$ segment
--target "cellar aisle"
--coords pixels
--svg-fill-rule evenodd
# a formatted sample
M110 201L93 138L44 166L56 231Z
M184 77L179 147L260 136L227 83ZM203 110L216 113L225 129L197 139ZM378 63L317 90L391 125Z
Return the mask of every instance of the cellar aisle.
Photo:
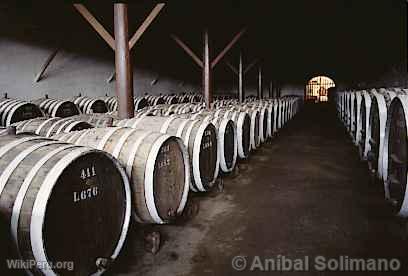
M278 254L290 259L321 256L338 259L341 255L353 258L399 258L406 261L402 269L407 269L408 255L407 236L408 230L403 222L389 215L384 202L380 185L371 183L365 164L359 161L357 152L340 123L336 121L334 110L324 106L306 107L279 135L273 142L263 147L247 161L240 164L240 171L237 176L224 178L225 189L223 193L214 193L208 196L196 197L192 200L200 203L200 211L192 220L173 226L152 227L162 232L164 240L163 247L157 255L145 254L142 249L141 233L147 230L133 229L122 256L111 273L115 275L205 275L265 275L261 272L235 271L230 264L234 256L247 256L248 263L252 262L254 256L278 259ZM317 275L313 268L310 272L302 275ZM387 275L384 273L366 273L370 275ZM366 275L361 272L357 275Z

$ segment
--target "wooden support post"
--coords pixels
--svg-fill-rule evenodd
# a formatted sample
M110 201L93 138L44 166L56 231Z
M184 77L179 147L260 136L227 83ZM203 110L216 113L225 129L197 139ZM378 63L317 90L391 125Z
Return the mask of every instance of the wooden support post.
M210 52L209 37L208 30L204 30L204 37L203 58L203 88L205 103L207 108L209 109L211 108L212 98L213 97L212 92L211 78L211 74L212 68L211 70Z
M263 99L263 85L262 70L262 66L259 66L258 75L258 98L259 100Z
M243 102L245 97L244 84L244 76L243 63L243 59L242 52L240 52L239 63L239 70L238 68L239 76L239 85L238 89L239 95L239 100L241 104Z
M132 50L133 48L137 43L148 28L159 14L162 9L164 8L165 4L163 3L158 3L154 8L142 24L136 31L134 35L132 37L129 42L129 49ZM116 72L114 69L113 71L107 79L107 83L111 83L115 78Z
M45 72L52 61L56 56L60 49L61 48L56 48L48 57L42 66L40 70L36 76L35 75L34 82L37 83L42 79L42 78Z
M116 80L116 95L118 99L118 114L121 119L130 118L134 117L133 83L133 76L130 55L128 34L128 8L127 4L121 3L114 3L114 18L115 40L115 54Z

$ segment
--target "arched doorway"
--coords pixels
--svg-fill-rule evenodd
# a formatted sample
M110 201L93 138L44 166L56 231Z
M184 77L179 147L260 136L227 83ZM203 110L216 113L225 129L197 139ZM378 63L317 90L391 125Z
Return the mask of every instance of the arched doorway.
M306 87L305 96L305 100L309 101L313 101L317 103L320 102L327 102L328 100L328 89L336 86L335 85L334 81L330 78L325 76L318 76L313 78L307 83Z

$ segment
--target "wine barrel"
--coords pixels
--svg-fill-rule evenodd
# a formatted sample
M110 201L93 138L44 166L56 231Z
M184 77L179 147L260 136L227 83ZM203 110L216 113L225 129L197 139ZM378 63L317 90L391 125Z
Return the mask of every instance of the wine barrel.
M259 133L259 121L260 123L259 115L259 111L257 110L248 110L248 109L244 111L246 111L250 117L251 121L250 139L251 149L253 150L257 150L255 149L259 148L261 141Z
M369 137L367 134L369 130L370 126L369 125L369 114L371 106L371 102L372 102L370 93L366 91L362 91L362 98L360 114L360 118L361 134L359 143L358 147L359 147L360 158L363 160L367 160L367 156L369 149L370 145L369 144Z
M198 113L191 116L191 119L201 119L205 121L210 122L216 127L217 131L218 150L220 163L220 168L222 172L227 173L232 172L235 167L237 159L237 136L235 124L232 120L222 117L217 117L214 112L206 112L204 113Z
M258 121L258 126L257 124L258 132L258 136L259 142L256 146L256 148L259 147L260 143L264 143L267 140L268 136L267 131L268 127L268 123L267 112L266 108L254 103L252 103L244 106L245 109L249 109L256 110L258 113L257 117Z
M408 217L408 203L407 182L407 172L408 158L407 154L408 150L408 129L407 125L408 119L408 95L399 95L393 99L388 110L388 117L386 125L386 133L385 133L383 158L388 160L383 163L383 172L385 196L387 200L396 214L402 217Z
M369 138L369 151L367 156L368 164L369 169L372 174L377 176L378 178L382 180L382 176L383 152L385 133L385 129L387 117L387 105L384 96L377 92L373 92L372 102L370 110L369 125L369 130L367 134Z
M190 101L188 95L184 94L185 95L180 95L178 96L179 100L179 103L189 103Z
M101 98L106 104L108 108L109 112L116 111L117 111L118 107L118 105L117 98L114 96L106 96Z
M218 175L219 169L219 165L217 137L217 133L213 124L199 120L190 120L177 117L177 114L169 117L149 116L119 121L116 126L129 127L142 130L155 131L178 137L182 139L189 152L192 172L191 190L195 192L204 192L210 190L213 186Z
M102 128L115 126L115 121L118 121L119 119L118 117L114 115L104 114L84 114L80 115L71 117L70 118L74 120L83 121L88 123L92 125L93 127L98 128Z
M273 125L274 123L273 132L275 136L276 134L279 130L278 125L279 109L279 102L280 101L276 100L274 102L274 109L273 107L274 112L274 116L273 121L274 119Z
M284 109L283 105L283 101L284 100L280 99L278 101L278 105L277 122L277 129L280 130L283 126L283 109Z
M149 95L151 96L146 96L145 99L149 102L147 103L151 106L161 105L159 104L164 104L166 103L163 97L161 96L155 96Z
M251 150L251 118L246 112L242 112L237 110L229 109L220 109L215 111L215 117L221 116L225 118L230 119L235 122L235 126L237 131L237 146L238 156L242 159L248 158Z
M282 117L281 127L284 127L286 125L287 119L287 101L284 97L282 100L283 105L282 108L282 114L281 119Z
M260 140L263 144L268 138L268 115L267 108L263 107L259 107L258 109L259 113L259 121L260 119L259 128L259 132Z
M3 98L5 99L0 99L0 126L9 126L14 123L34 118L44 116L44 115L40 108L34 104L19 100L13 99Z
M148 106L149 106L148 100L146 98L142 97L136 97L134 100L134 105L135 111L141 110L142 109Z
M268 137L272 138L274 134L274 106L273 102L269 102L265 104L265 108L267 113L267 137Z
M105 113L109 111L107 104L103 100L99 99L97 99L81 96L79 96L75 98L74 97L73 101L79 108L84 114L101 113Z
M70 118L55 118L41 117L13 124L14 127L15 125L18 133L30 133L38 135L45 137L50 137L57 134L86 129L93 128L93 126L87 122L74 119Z
M355 106L354 104L355 98L355 93L351 92L350 93L348 106L349 110L349 119L347 122L347 123L346 127L348 131L350 136L353 137L353 134L355 130L355 123L354 125L355 117L354 119L355 114L354 110Z
M109 112L114 112L118 111L118 102L116 97L104 97L103 99L107 105L109 110ZM138 97L134 98L134 107L135 111L141 110L142 109L148 106L148 102L146 98L142 97Z
M358 146L360 142L361 136L361 128L362 130L360 115L361 115L362 97L362 93L360 92L355 92L354 106L353 111L354 112L353 121L354 126L353 129L354 130L353 135L353 139L356 146Z
M57 117L64 118L72 116L78 115L81 113L77 106L72 102L70 101L54 99L50 99L47 97L32 101L32 103L33 103L40 107L43 112L47 115L51 117Z
M116 127L114 128L92 129L55 136L52 138L78 145L87 146L108 152L118 159L126 171L132 184L135 219L140 223L151 223L162 224L171 222L184 210L189 189L190 177L190 170L188 154L181 139L164 134L127 128Z
M125 172L115 158L106 153L85 147L81 147L35 136L21 135L8 135L0 137L0 214L6 217L17 253L22 260L29 263L34 262L42 265L30 268L31 273L37 275L89 275L97 273L101 274L106 268L100 264L110 263L118 256L127 234L131 212L131 198L129 182ZM72 271L54 269L52 265L62 261L72 262Z
M179 102L178 97L174 95L168 95L164 96L165 103L169 105L178 104Z

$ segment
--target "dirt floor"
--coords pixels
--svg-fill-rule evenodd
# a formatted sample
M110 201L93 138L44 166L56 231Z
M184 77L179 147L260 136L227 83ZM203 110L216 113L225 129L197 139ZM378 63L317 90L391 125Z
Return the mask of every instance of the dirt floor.
M337 259L342 258L397 258L403 263L399 275L408 275L408 229L405 221L394 217L390 214L384 201L382 185L371 181L365 164L359 161L358 154L330 106L310 106L305 108L274 140L253 153L250 159L240 163L237 175L223 177L224 192L214 192L209 195L191 197L191 201L199 204L199 213L191 219L171 226L156 226L145 228L133 226L125 249L110 275L221 275L238 275L299 274L291 272L263 272L257 269L249 271L255 256L266 259L282 260L282 256L292 260L310 256L310 271L301 275L344 275L344 272L318 272L314 268L314 258L318 256ZM164 240L160 250L155 256L143 250L143 233L154 230L161 231ZM248 266L242 271L233 270L232 261L235 256L244 256ZM385 275L388 273L357 272L352 275Z

